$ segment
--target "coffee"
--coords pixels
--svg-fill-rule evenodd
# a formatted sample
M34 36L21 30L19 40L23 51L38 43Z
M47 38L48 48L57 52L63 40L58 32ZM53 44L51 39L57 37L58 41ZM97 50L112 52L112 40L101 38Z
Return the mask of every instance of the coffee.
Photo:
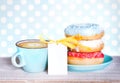
M23 40L19 42L18 41L16 45L18 46L18 47L31 49L44 48L48 47L46 46L48 45L39 41L41 40L35 39L29 39L27 40Z
M21 67L24 71L31 72L36 72L34 73L38 72L42 72L47 68L48 56L48 51L47 44L46 44L42 42L41 43L39 39L28 39L26 40L18 41L16 44L17 50L14 55L13 55L11 59L12 63L15 67ZM16 61L19 60L19 62Z

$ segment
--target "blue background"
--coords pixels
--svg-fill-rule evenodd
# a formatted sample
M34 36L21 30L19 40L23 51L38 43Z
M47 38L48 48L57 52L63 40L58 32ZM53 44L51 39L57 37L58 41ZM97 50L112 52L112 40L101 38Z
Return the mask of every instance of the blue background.
M13 55L16 50L15 43L17 41L23 39L38 38L39 34L42 34L52 39L59 39L64 37L64 30L67 26L71 24L88 23L98 23L105 30L105 34L103 38L102 38L105 44L105 46L103 50L102 50L105 54L114 55L119 55L120 53L120 46L119 42L120 38L120 32L119 34L120 28L120 18L119 20L120 12L120 0L0 0L0 56L3 57L8 57Z

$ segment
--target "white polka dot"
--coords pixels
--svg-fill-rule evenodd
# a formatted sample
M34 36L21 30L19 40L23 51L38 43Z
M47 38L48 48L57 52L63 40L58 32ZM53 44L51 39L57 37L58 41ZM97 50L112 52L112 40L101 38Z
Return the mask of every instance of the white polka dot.
M117 40L112 40L112 44L113 46L117 46L118 43Z
M105 40L109 40L110 39L110 35L108 34L107 34L104 36Z
M7 46L7 42L5 41L1 41L1 47L6 47Z
M118 30L116 29L118 28L112 28L111 31L113 34L116 34Z
M51 4L54 4L55 2L55 0L49 0L47 1Z
M33 29L29 29L28 33L31 35L33 35L35 33Z
M43 10L47 10L48 8L49 7L45 4L43 4L42 7Z
M104 46L104 50L106 53L110 53L108 52L112 49L108 46L106 46L105 48Z
M11 35L10 34L7 38L8 41L12 41L13 40L13 36Z
M105 3L109 3L111 1L109 0L104 0Z
M6 29L2 29L1 31L1 35L5 35L7 33Z
M55 11L50 11L48 12L49 16L55 16Z
M20 10L20 5L15 5L14 8L16 11Z
M6 23L6 17L1 17L1 23Z
M21 0L21 4L24 5L27 3L27 0Z
M13 53L14 52L13 48L8 48L8 53Z
M15 23L19 23L21 21L20 17L15 17Z
M112 16L112 21L116 21L117 20L117 16Z
M20 34L20 30L19 29L15 29L14 32L17 36L18 35Z
M63 5L64 4L67 4L68 2L68 0L62 0Z
M68 12L67 11L63 11L62 14L63 16L67 16L68 14Z
M70 4L70 10L74 10L76 8L75 4Z
M75 0L76 2L76 4L78 4L82 3L82 0Z
M93 16L97 15L96 14L96 11L94 10L93 10L89 13Z
M43 22L47 22L48 20L48 18L47 17L43 17L42 20Z
M13 4L13 0L7 0L7 4L9 5Z
M91 3L96 3L96 0L90 0Z
M82 12L81 11L77 11L76 15L77 13L77 16L81 16L82 14Z
M110 28L110 23L109 22L105 22L105 27L104 28L106 29Z
M40 11L35 11L35 16L40 16Z
M13 24L12 23L8 23L7 27L9 28L7 29L13 29Z
M62 18L58 16L57 18L56 16L56 21L59 22L63 21L62 20Z
M21 26L22 29L26 29L27 28L27 24L26 23L22 23Z
M109 50L107 51L111 50L110 45L109 47L108 45L106 50Z
M35 7L31 4L29 5L28 6L28 10L32 11L34 8Z
M40 23L36 23L35 26L36 28L40 28L41 27Z
M113 3L112 5L112 9L116 9L117 8L117 4Z
M34 0L35 2L35 4L40 4L41 0Z
M116 0L118 1L119 4L120 2L120 0Z
M98 9L102 9L103 8L103 4L98 4L97 7Z
M22 11L21 14L21 16L25 17L26 15L27 17L27 12L26 11Z
M12 11L8 11L7 14L8 18L9 17L13 16L13 12Z
M2 11L5 11L6 9L6 5L1 5L0 7Z
M110 11L109 10L105 10L104 13L104 15L108 15L106 16L110 15Z
M56 4L56 8L57 10L61 10L62 8L60 4Z
M47 34L48 33L48 29L43 29L42 32L43 34Z
M28 20L30 23L34 22L34 17L29 17Z
M88 10L89 8L89 4L84 4L83 7L84 5L84 9Z

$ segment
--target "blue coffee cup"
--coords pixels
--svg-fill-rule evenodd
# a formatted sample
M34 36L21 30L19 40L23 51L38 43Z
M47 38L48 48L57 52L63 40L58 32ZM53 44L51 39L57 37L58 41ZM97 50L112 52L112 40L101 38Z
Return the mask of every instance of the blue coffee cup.
M29 72L41 72L45 71L45 70L47 66L48 58L48 53L47 55L48 51L47 46L45 43L41 43L38 39L29 39L27 40L23 40L16 43L17 48L17 52L11 57L12 64L17 67L22 67L23 70ZM19 59L19 63L17 63L17 58Z

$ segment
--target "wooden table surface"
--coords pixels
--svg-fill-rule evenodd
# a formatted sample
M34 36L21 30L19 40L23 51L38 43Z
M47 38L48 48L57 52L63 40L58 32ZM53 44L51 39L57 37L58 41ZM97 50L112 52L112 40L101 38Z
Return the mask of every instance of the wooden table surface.
M115 56L113 57L113 61L109 66L108 65L105 69L92 72L68 72L68 75L56 76L51 76L47 74L47 72L36 73L32 73L24 72L21 68L17 68L12 65L11 62L10 58L0 58L0 83L2 82L3 83L57 83L55 82L60 83L67 83L65 82L74 83L81 83L79 82L86 83L120 83L120 56Z

